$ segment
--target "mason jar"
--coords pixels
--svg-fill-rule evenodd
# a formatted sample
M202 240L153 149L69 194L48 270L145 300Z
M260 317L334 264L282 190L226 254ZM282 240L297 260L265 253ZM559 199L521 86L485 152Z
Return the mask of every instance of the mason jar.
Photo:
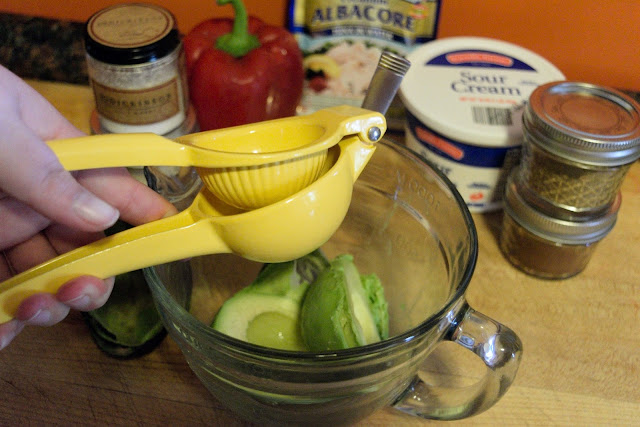
M523 191L523 181L520 175L521 169L517 168L509 176L506 187L503 221L499 245L506 259L519 269L530 275L547 279L565 279L578 274L586 268L599 242L608 235L614 227L622 198L618 192L608 210L600 215L580 220L569 220L550 215L540 209L539 199L529 199Z
M523 115L523 129L524 139L521 156L521 166L522 192L527 192L529 200L536 198L540 210L552 216L569 220L586 219L599 216L608 211L615 200L625 176L633 162L640 157L640 106L630 97L616 90L580 82L560 81L542 85L533 91Z

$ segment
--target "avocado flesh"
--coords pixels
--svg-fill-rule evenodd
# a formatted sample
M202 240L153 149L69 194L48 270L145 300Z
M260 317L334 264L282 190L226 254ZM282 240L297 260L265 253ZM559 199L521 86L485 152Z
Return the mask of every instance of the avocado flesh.
M123 346L134 347L139 346L150 340L163 329L160 317L156 309L141 271L137 270L117 276L113 292L108 301L101 307L90 312L89 315L101 326L100 333L104 339Z
M301 337L298 322L301 302L310 283L321 269L325 268L328 262L318 250L306 256L290 262L266 264L256 279L247 287L238 292L222 305L211 326L215 329L232 337L255 344L284 350L307 351Z
M248 342L267 347L295 351L305 351L306 347L302 339L298 323L297 317L291 317L279 312L272 311L270 312L265 312L255 317L249 324L246 333L247 340Z
M384 291L380 279L376 274L360 275L361 282L365 292L368 302L369 309L377 329L377 331L381 339L387 339L389 336L389 330L388 303L384 295Z
M212 327L217 330L235 338L254 344L262 345L274 348L289 350L305 350L297 326L297 321L299 314L299 302L285 297L263 294L255 294L248 292L243 292L237 294L225 303L215 318Z

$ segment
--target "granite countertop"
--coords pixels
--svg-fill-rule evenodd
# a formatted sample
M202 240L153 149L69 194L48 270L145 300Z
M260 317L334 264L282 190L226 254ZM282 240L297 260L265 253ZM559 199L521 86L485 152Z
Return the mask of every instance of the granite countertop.
M84 23L40 18L14 14L0 13L0 63L4 66L23 78L89 85L83 39Z

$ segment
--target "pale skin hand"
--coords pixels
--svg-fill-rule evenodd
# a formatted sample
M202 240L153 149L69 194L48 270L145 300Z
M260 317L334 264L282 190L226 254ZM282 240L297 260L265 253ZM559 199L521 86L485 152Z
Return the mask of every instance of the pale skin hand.
M101 238L103 230L114 224L118 218L135 225L158 219L175 213L175 208L152 190L132 178L125 169L104 169L70 173L64 170L57 158L43 141L84 135L26 83L0 65L0 282L10 277L60 254ZM85 311L97 308L105 303L113 287L113 279L101 280L95 277L83 276L72 280L61 287L56 294L37 294L26 299L19 307L14 319L0 325L0 349L5 348L26 325L51 326L65 318L70 308Z

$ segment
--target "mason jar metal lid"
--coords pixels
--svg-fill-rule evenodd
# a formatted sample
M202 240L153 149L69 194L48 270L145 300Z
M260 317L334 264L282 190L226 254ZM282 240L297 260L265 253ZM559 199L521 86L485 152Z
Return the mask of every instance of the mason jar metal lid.
M527 107L523 115L523 126L526 138L559 157L585 164L603 166L619 166L633 162L640 157L640 105L630 97L617 90L580 82L561 81L548 83L540 86L531 93Z
M159 6L143 3L130 3L116 5L100 10L90 17L85 26L85 50L92 57L103 62L116 65L134 65L153 61L163 58L175 50L180 45L180 39L174 16L167 10Z
M506 214L510 215L518 224L536 236L556 243L573 245L593 243L602 239L613 229L617 219L617 214L621 204L621 195L619 191L614 201L606 212L598 216L579 221L573 221L552 217L539 211L532 205L526 201L519 186L518 174L520 170L518 166L512 172L507 180L504 209Z

